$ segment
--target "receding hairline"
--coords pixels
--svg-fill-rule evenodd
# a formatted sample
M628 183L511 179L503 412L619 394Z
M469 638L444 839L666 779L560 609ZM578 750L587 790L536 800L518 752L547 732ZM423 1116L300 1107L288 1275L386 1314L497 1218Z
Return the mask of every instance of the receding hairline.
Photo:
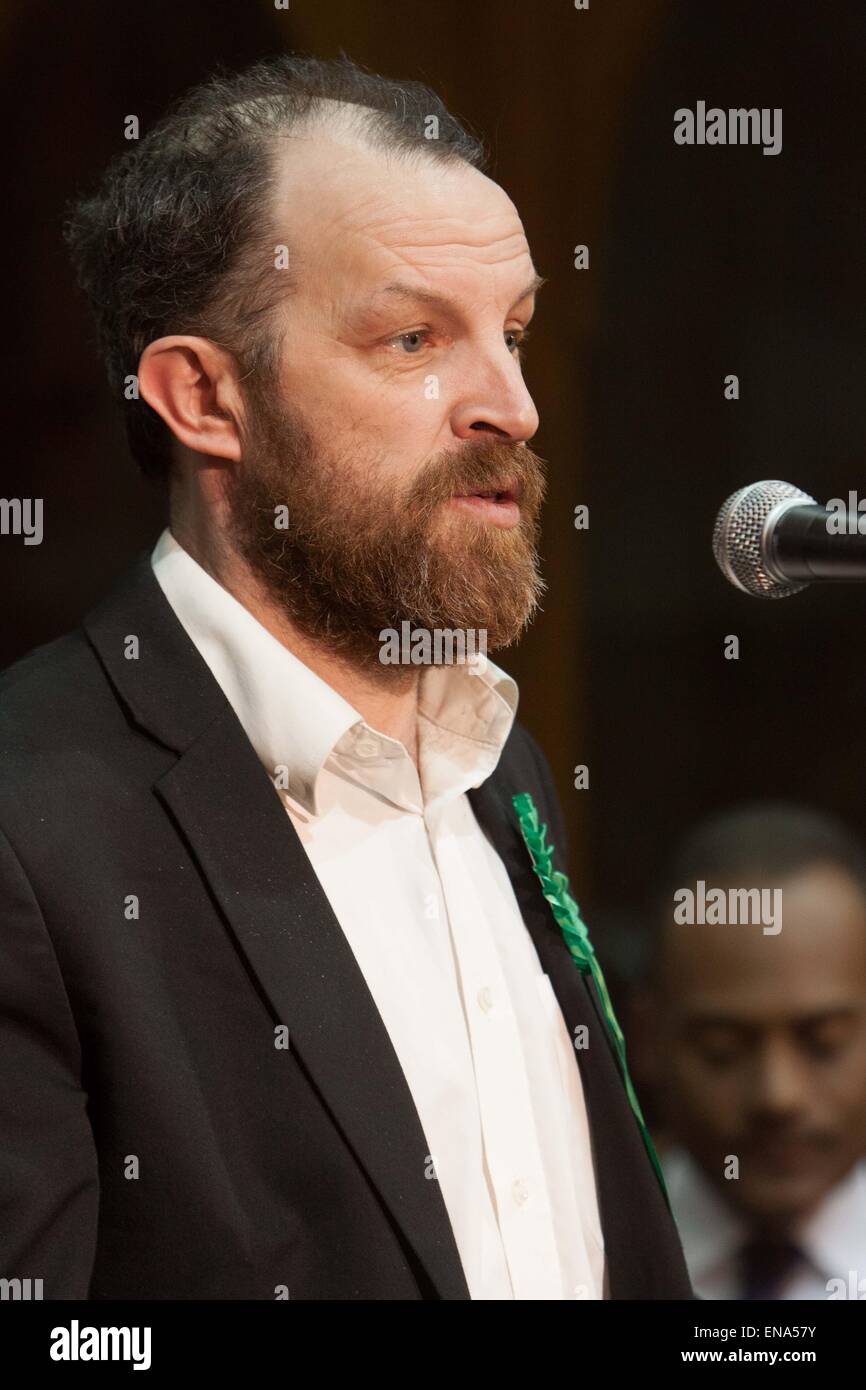
M280 153L296 141L313 141L319 136L330 138L343 149L357 149L374 159L380 159L384 162L399 161L411 164L417 169L468 171L490 183L510 202L509 195L488 173L447 146L440 146L437 157L435 140L430 142L430 149L423 145L393 146L364 117L378 118L383 114L375 108L330 98L316 98L316 103L288 130L273 130L269 135L271 166L273 178L271 214L278 217L280 199L286 197L286 188L278 189L276 183L281 173L291 178L290 162L281 163ZM372 308L375 301L400 298L428 302L435 307L449 307L445 296L403 282L387 280L375 287L355 310ZM539 291L549 281L532 266L529 281L519 292L511 309ZM294 245L291 253L296 269L300 266L302 255L300 248ZM238 103L237 108L256 106L261 99L257 98L250 102ZM285 231L291 238L291 229L286 226Z
M310 141L320 135L374 157L419 165L427 163L432 167L472 170L484 179L489 177L482 168L449 143L423 137L422 133L410 144L391 139L391 115L375 107L331 97L314 96L305 111L294 116L287 126L276 125L266 135L274 148L298 141ZM235 103L230 109L243 119L248 116L251 129L257 128L258 118L275 105L273 95L263 95Z

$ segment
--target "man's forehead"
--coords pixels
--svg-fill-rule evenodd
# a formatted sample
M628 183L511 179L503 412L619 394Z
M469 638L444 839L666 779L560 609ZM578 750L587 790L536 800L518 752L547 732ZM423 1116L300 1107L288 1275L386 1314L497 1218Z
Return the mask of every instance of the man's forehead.
M332 288L345 285L338 298L395 303L413 292L420 298L459 292L494 293L515 302L535 292L544 281L536 272L517 210L503 189L484 174L468 165L440 163L432 159L412 163L355 141L334 139L330 130L298 142L287 158L285 192L281 212L301 263L325 268ZM291 196L301 181L305 191L302 199Z
M393 278L386 277L353 296L353 307L360 312L374 312L379 306L400 305L414 302L446 310L458 310L461 306L461 277L449 276L446 267L444 273L430 278L424 283L403 275ZM523 282L514 290L514 275L497 277L496 292L504 292L508 303L505 307L512 309L536 294L546 280L530 266L529 278L525 280L526 272L521 265Z
M545 281L535 268L521 223L507 199L483 218L471 201L463 208L458 197L444 209L420 200L413 206L412 200L389 202L338 249L332 267L347 283L343 299L364 311L386 310L415 302L443 309L456 309L473 302L496 302L506 311L535 294Z

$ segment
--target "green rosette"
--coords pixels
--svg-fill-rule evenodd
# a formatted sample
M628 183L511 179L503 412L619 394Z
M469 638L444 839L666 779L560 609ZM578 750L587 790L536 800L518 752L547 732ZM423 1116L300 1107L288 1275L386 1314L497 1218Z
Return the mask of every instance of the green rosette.
M538 812L530 793L520 793L511 797L524 841L529 851L533 867L574 961L583 974L591 974L606 1017L627 1096L641 1132L644 1143L669 1209L670 1203L661 1166L640 1107L627 1067L625 1040L613 1010L603 974L577 903L571 895L567 875L553 869L554 846L546 844L547 827L539 822Z

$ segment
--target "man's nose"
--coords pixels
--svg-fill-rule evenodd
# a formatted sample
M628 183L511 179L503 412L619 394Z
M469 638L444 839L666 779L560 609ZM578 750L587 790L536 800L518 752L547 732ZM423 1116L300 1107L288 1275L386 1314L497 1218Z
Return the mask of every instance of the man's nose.
M807 1081L801 1059L794 1044L786 1039L770 1039L756 1052L749 1081L751 1107L755 1113L771 1114L777 1116L792 1114L802 1109L807 1097Z
M537 432L539 425L538 413L524 381L518 363L503 345L506 360L486 363L466 381L457 404L452 413L452 431L457 438L470 439L480 432L487 432L513 442L528 442Z

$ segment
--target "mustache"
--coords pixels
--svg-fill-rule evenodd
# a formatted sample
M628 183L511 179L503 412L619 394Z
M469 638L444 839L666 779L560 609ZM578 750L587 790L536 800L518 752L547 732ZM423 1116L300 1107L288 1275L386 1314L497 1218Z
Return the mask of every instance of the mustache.
M502 490L515 483L520 485L523 503L531 513L536 511L547 494L546 462L526 445L485 440L439 454L424 467L413 481L409 503L430 509L454 496L476 492Z
M759 1150L763 1144L769 1146L791 1144L821 1150L834 1145L836 1134L822 1127L795 1126L756 1121L749 1129L744 1138L744 1144L755 1150Z

